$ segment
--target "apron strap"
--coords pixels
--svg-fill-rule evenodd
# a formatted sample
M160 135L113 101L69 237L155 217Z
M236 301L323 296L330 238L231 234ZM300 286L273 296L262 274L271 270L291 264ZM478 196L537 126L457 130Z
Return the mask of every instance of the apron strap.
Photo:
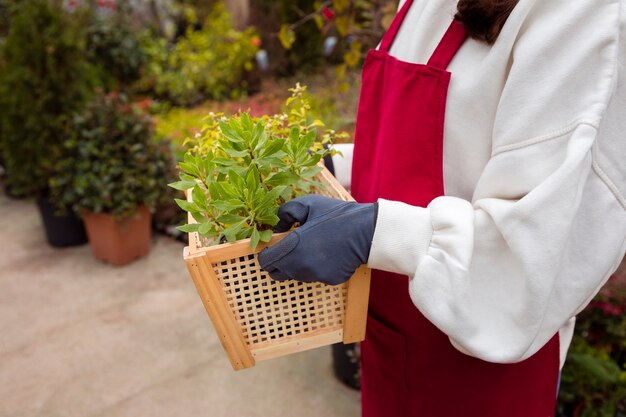
M461 22L456 21L458 20L453 20L428 62L427 65L430 66L445 70L457 52L468 36L467 31Z
M395 16L390 26L384 35L382 39L381 44L379 50L386 52L390 52L389 51L402 24L413 1L414 0L406 0L404 4L400 10Z

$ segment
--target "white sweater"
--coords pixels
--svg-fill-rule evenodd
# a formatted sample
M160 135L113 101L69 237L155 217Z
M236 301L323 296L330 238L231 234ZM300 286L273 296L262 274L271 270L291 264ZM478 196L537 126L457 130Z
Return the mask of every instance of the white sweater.
M449 66L452 75L445 117L444 152L445 196L437 198L425 208L380 199L379 213L368 266L410 276L409 293L416 307L445 334L459 351L488 361L506 363L521 361L536 353L557 331L560 335L562 365L571 339L575 317L588 303L623 259L626 245L626 0L520 0L493 46L468 39ZM456 0L415 0L389 53L407 62L426 63L451 21L456 5ZM350 182L340 161L336 161L344 183Z

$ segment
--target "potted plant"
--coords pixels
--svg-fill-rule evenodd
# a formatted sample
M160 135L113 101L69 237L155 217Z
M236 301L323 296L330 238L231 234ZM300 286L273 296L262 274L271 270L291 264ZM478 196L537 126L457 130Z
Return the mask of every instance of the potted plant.
M77 11L70 16L55 3L47 0L32 0L13 7L8 34L2 46L0 57L0 123L2 127L0 146L6 171L3 185L8 194L15 197L37 197L49 243L55 246L67 246L87 242L82 222L72 216L56 216L56 210L47 199L47 184L55 159L59 156L61 144L67 136L69 117L85 103L92 91L92 71L85 54L85 38L82 27L83 15Z
M154 139L152 122L149 115L129 103L124 95L110 93L106 95L101 94L73 119L72 131L62 148L64 154L55 167L56 174L50 180L51 198L56 204L71 207L84 218L90 245L95 257L115 265L123 265L148 253L150 248L151 210L159 198L167 182L167 157L162 146Z
M185 155L185 160L179 164L181 181L170 185L175 188L187 191L188 200L176 200L182 209L189 213L189 223L180 229L189 233L189 246L185 250L185 262L234 369L250 367L259 361L337 342L351 343L364 339L369 289L369 270L362 266L346 284L331 286L320 283L280 282L272 280L258 265L256 254L268 244L283 238L287 233L273 235L272 228L278 221L277 210L282 203L297 196L313 192L350 201L351 197L320 163L323 156L330 152L322 146L337 135L328 130L321 141L316 141L322 122L308 120L309 104L304 95L304 88L296 85L288 102L288 113L257 118L241 113L231 117L211 114L207 119L203 130L194 141L195 146Z

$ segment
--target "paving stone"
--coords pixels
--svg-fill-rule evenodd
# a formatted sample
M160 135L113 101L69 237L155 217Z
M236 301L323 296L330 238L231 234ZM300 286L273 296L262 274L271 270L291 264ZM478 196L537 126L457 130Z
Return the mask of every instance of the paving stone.
M224 354L182 261L182 244L162 236L155 237L150 255L122 268L97 262L91 255L89 247L55 249L46 244L36 205L31 201L10 199L0 193L0 417L141 417L201 417L356 417L360 415L359 394L336 381L332 374L329 348L323 348L261 363L252 369L234 372Z

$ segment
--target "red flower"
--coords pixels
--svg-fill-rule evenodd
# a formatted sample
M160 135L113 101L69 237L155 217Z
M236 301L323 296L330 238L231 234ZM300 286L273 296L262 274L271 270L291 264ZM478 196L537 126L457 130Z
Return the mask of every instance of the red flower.
M328 20L332 20L335 16L335 12L331 9L327 7L324 7L322 10L322 14L324 18Z
M97 6L101 8L107 8L111 10L111 11L115 11L117 6L115 0L97 0Z
M596 301L596 302L589 303L591 307L596 308L600 310L604 313L611 316L619 316L623 313L622 309L618 306L616 306L604 301Z

